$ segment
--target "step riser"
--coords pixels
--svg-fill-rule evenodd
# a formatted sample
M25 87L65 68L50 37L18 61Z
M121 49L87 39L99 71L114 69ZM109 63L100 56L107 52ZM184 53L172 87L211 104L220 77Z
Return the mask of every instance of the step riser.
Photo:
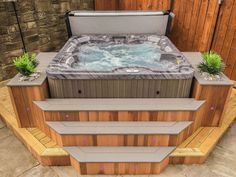
M178 135L61 135L51 129L51 138L55 141L56 141L58 145L62 146L177 146L187 139L191 133L189 128L187 128Z
M77 161L72 157L70 157L71 161L71 165L82 175L96 175L100 174L111 175L125 175L123 174L130 175L134 175L155 174L159 174L166 168L169 163L169 157L165 158L162 162L158 163L140 163L136 162L132 163L86 163L80 163Z
M98 111L94 112L88 112L90 111L84 112L61 112L57 111L59 112L44 112L45 120L48 121L189 121L193 120L194 112L188 111L163 111L159 112L153 111L134 111L126 112L122 111L118 112L119 111L102 112Z
M207 159L208 155L202 156L198 156L194 157L190 155L189 156L185 157L187 156L181 157L170 157L169 162L169 164L177 165L184 164L188 165L197 164L201 164L205 163L205 162Z

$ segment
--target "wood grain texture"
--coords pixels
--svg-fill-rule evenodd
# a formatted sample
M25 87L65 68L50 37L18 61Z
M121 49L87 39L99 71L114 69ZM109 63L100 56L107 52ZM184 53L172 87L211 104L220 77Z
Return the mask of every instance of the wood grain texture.
M113 175L118 174L122 175L127 174L134 175L141 174L160 174L167 166L169 162L169 158L164 159L162 162L158 163L137 163L139 162L131 163L84 163L80 163L77 161L72 157L70 157L71 159L72 165L80 174L85 175L89 174L92 175L100 174Z
M44 81L42 85L40 86L15 86L9 87L9 90L11 97L12 104L14 105L14 109L17 116L17 120L19 127L26 128L26 127L30 127L43 126L42 124L44 124L42 119L43 119L42 115L39 113L40 111L38 107L33 104L33 101L40 101L44 100L49 97L49 94L47 81Z
M230 94L231 90L231 86L224 86L210 85L206 86L200 85L199 84L195 79L194 81L194 86L192 94L192 97L198 100L206 100L205 104L197 111L194 117L194 120L199 122L194 122L194 124L198 124L198 126L209 126L213 127L215 126L219 126L222 120L221 120L224 110L227 99Z
M119 10L137 10L137 0L119 0Z
M144 135L140 134L136 135L131 134L123 135L105 135L101 134L97 135L98 134L84 135L62 135L51 129L50 130L51 133L50 136L56 143L62 147L65 146L178 146L192 134L192 132L190 128L186 128L186 129L182 131L179 135Z
M216 27L215 36L214 36L212 49L221 55L223 59L226 64L226 67L225 74L229 77L234 80L236 79L236 58L235 60L236 52L236 14L235 10L236 6L236 0L227 0L229 1L224 1L220 9L219 16Z
M119 1L117 0L95 0L95 10L118 10L119 8Z
M165 11L166 10L170 10L170 0L137 0L137 9L140 10L161 10Z
M210 49L210 45L213 38L214 30L216 24L217 18L217 14L219 9L219 5L217 0L207 1L209 0L198 0L196 1L183 0L179 1L175 1L173 4L173 11L175 14L172 30L170 37L176 45L181 51L206 51Z
M188 165L193 164L202 164L206 161L207 157L208 156L202 156L198 157L192 156L193 157L189 156L187 157L170 157L170 159L169 163L172 164L184 164Z
M192 121L193 119L194 112L190 111L162 111L158 112L150 111L131 111L127 112L121 111L112 111L106 112L102 111L94 112L62 112L58 111L60 112L44 112L46 122L47 121Z
M170 8L170 0L95 0L95 10L169 10Z

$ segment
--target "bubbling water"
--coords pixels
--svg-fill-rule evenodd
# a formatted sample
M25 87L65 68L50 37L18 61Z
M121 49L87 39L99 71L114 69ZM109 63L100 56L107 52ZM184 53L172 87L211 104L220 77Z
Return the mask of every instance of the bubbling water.
M176 67L173 61L161 61L161 54L162 52L159 45L149 41L144 41L141 43L129 43L131 44L126 43L102 42L100 43L90 42L79 46L78 50L72 55L77 55L80 61L73 63L72 67L79 70L96 71L111 71L117 68L124 68L122 67L133 68L140 67L147 68L155 70L168 70Z

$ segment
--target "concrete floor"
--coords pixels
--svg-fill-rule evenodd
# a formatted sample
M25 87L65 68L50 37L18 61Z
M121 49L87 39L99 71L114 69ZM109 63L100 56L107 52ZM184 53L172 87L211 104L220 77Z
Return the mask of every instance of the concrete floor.
M4 124L0 120L0 177L77 177L82 176L77 174L75 170L71 167L45 167L40 165L37 161L28 151L24 146ZM168 177L236 177L236 121L232 126L227 132L218 144L213 152L210 156L205 164L201 165L177 165L173 166L171 165L160 175L151 175L149 176Z

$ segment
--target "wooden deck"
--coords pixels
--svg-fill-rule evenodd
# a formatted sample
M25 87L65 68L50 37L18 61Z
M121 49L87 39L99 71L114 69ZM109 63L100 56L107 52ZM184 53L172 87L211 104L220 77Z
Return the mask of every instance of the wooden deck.
M0 90L0 113L2 120L6 123L8 127L12 129L15 134L26 146L35 157L44 165L70 165L69 155L53 141L37 128L18 128L16 119L10 99L10 96L6 87L2 87ZM230 125L234 121L236 113L236 91L234 88L233 90L226 109L221 127L201 127L191 136L186 140L171 154L170 159L171 163L178 164L178 163L185 164L203 163L216 144Z

